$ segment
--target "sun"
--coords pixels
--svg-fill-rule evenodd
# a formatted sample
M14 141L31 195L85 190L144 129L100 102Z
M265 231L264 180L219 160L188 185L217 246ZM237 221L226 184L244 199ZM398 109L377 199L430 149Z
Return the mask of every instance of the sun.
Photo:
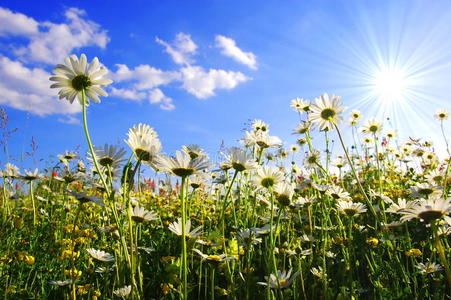
M391 67L380 69L374 73L372 83L372 87L374 91L376 98L380 101L386 103L396 102L400 101L404 101L407 95L409 86L409 77L399 68Z

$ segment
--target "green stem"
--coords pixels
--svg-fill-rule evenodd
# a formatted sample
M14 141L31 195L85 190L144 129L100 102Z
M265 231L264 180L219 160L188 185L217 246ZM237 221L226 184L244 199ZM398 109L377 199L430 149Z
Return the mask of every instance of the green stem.
M110 194L110 190L106 182L104 177L98 164L96 155L92 145L91 140L88 129L87 120L86 109L87 101L85 91L83 88L81 92L82 94L82 106L83 120L83 124L85 135L89 148L96 170L98 173L104 187L107 193L108 198Z
M182 299L188 299L187 286L187 272L188 274L187 265L187 257L186 234L186 214L185 193L186 177L184 176L182 177L181 186L181 190L180 195L182 215L182 262L181 266L182 280Z
M33 225L36 226L37 219L36 216L36 211L34 195L33 190L33 184L31 180L29 182L29 189L30 197L32 202L33 212Z
M343 149L346 157L351 167L352 172L358 184L359 188L364 196L368 206L369 206L371 212L374 216L376 220L376 229L378 226L378 217L365 191L364 190L359 178L357 174L353 164L349 156L347 151L338 126L335 123L334 125L336 129Z

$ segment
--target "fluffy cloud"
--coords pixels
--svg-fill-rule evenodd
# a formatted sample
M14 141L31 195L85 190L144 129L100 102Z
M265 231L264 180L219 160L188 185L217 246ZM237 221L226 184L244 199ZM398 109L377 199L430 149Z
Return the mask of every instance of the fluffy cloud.
M29 36L38 33L38 23L33 19L28 17L23 14L19 13L15 13L7 9L0 7L0 24L2 24L0 27L0 36L10 35L14 35Z
M231 58L238 62L246 65L250 68L256 70L257 68L257 60L255 55L251 52L245 52L236 46L236 42L232 39L221 35L216 35L216 46L222 49L221 52L222 54Z
M194 59L192 57L196 52L197 46L191 39L190 35L181 32L177 34L175 39L172 44L170 44L162 40L157 37L155 41L165 47L165 51L172 57L173 61L177 64L189 64L194 63Z
M66 115L66 116L58 118L58 121L62 123L76 125L81 124L81 123L80 119L72 115Z
M111 95L116 96L121 98L135 101L139 101L148 100L152 104L159 104L159 107L164 110L171 110L176 109L171 98L166 96L159 88L155 88L150 90L143 91L139 91L134 88L128 89L124 88L118 89L113 87L111 90Z
M111 90L110 95L112 96L116 96L125 99L137 101L140 101L146 98L146 93L140 92L135 89L126 89L116 88L112 87Z
M149 96L149 100L152 104L159 103L161 109L170 111L171 110L175 109L175 107L172 102L172 99L166 96L160 89L157 88L150 91Z
M131 70L126 65L122 64L117 64L116 67L118 68L116 72L113 72L110 76L114 81L119 82L128 81L132 81L136 82L134 85L135 88L140 90L145 89L150 89L158 86L165 85L173 81L178 79L180 75L176 72L170 71L163 71L148 65L140 65Z
M214 69L209 69L208 73L201 66L188 66L181 69L180 71L182 75L182 86L184 89L198 98L203 99L215 95L215 89L233 89L240 83L251 79L240 72L229 71Z
M38 23L33 19L18 13L13 13L9 11L3 12L3 19L7 20L4 31L10 34L19 34L26 35L30 42L25 46L15 48L15 54L24 60L53 64L57 61L62 61L75 49L88 46L97 46L101 48L105 48L109 38L106 31L101 29L97 23L86 19L86 11L75 8L70 8L65 11L65 15L67 23L57 24L49 22L44 22ZM0 23L2 18L1 10L0 13Z
M82 107L77 103L71 104L64 100L58 101L56 95L56 90L49 89L50 83L48 79L51 75L45 70L38 68L28 68L20 62L11 60L5 56L0 56L0 78L3 78L0 82L0 104L6 105L17 109L30 112L37 115L43 116L53 114L71 114L80 112Z

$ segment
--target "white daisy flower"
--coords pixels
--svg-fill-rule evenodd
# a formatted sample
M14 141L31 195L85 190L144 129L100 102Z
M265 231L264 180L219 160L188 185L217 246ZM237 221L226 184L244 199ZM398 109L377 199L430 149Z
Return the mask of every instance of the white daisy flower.
M254 181L257 186L260 186L266 188L272 187L283 180L284 179L284 175L278 168L267 166L263 166L257 170Z
M129 295L131 291L131 285L130 285L114 290L113 292L116 296L121 297L125 297Z
M128 135L128 139L124 141L130 146L130 147L137 157L144 162L153 163L158 154L161 150L161 144L158 138L158 135L155 130L148 125L140 123L141 124L135 125L129 129Z
M342 200L338 201L337 207L338 211L350 217L358 216L362 213L366 212L367 210L365 205L361 203L357 203L349 201L340 201Z
M449 112L445 109L441 109L437 110L437 111L435 115L434 115L436 119L441 120L447 120L449 116Z
M367 120L366 124L362 127L361 126L360 130L362 133L370 134L374 134L379 133L382 129L382 123L378 120L374 118L370 118L372 119Z
M184 235L188 238L191 238L201 236L202 234L202 226L200 226L192 230L191 229L191 222L192 221L188 220L186 221L185 230L186 234ZM169 226L169 230L179 236L182 236L182 222L181 218L178 218L176 222L171 223Z
M264 277L266 281L267 282L257 282L257 284L265 286L267 286L269 281L269 284L270 288L279 289L283 289L289 287L294 279L299 275L299 272L292 274L292 269L287 270L289 271L284 271L278 270L277 272L277 276L274 274L270 274L269 279L267 275Z
M248 152L242 149L237 147L233 147L228 149L228 153L223 155L227 161L224 163L228 164L234 169L239 172L247 170L255 169L258 165Z
M96 56L88 66L86 55L82 54L79 59L76 55L72 55L65 59L65 64L59 64L52 71L57 75L50 77L50 80L56 82L49 87L54 88L60 88L58 94L60 99L66 98L71 104L76 97L82 105L82 90L84 90L88 98L95 102L100 102L99 96L109 96L101 87L105 87L113 82L109 79L103 78L104 75L107 74L108 70L100 64L100 63Z
M343 106L341 106L340 97L335 95L329 96L328 94L324 94L315 99L315 105L312 105L310 108L312 112L310 114L308 120L318 127L320 131L321 130L333 130L334 126L342 121L341 112L346 108Z
M216 255L208 255L203 253L199 250L198 249L194 249L192 250L201 256L201 257L211 263L220 263L231 260L235 260L237 258L233 256L228 258L226 254Z
M210 165L208 162L207 157L203 156L199 156L194 159L191 158L190 155L182 151L176 151L176 157L165 157L161 156L157 158L156 164L157 168L161 171L181 177L187 177L195 174L200 171L204 170L210 167Z
M91 255L91 257L99 261L105 262L109 262L114 261L114 257L110 254L101 250L98 250L91 248L85 250Z
M142 207L136 206L133 210L131 214L131 218L135 221L140 223L142 222L146 222L159 219L158 218L158 215L152 212L148 211Z

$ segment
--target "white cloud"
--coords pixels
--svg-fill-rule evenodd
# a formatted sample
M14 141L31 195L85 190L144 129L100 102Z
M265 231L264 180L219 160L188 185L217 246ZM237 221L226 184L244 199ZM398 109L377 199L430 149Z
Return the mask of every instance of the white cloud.
M5 56L0 56L0 78L3 78L0 82L0 103L17 109L30 112L37 115L43 116L53 114L72 114L80 112L82 107L77 103L71 104L65 100L58 100L56 96L58 91L50 89L49 77L52 75L40 68L28 68L20 62L11 60Z
M109 38L106 31L101 29L97 23L86 19L86 11L75 8L68 8L65 12L67 23L57 24L49 22L43 22L39 23L42 30L29 35L29 42L27 46L16 48L15 54L28 61L33 61L47 63L52 65L56 62L61 62L75 49L88 46L97 46L101 48L105 48L110 39ZM37 22L21 14L14 14L14 18L9 18L15 20L15 24L24 24L24 17L30 23ZM16 30L16 34L21 31ZM9 30L12 35L12 29ZM14 28L21 28L17 26Z
M198 98L203 99L215 95L215 89L233 89L240 83L251 79L240 72L229 71L214 69L209 69L208 73L201 66L188 66L181 69L182 79L183 84L182 85L184 89Z
M173 61L177 64L189 64L194 63L194 59L192 57L196 52L197 46L192 40L190 35L181 32L177 34L175 39L172 44L170 44L162 40L157 37L156 42L164 46L167 53L172 57Z
M150 91L148 98L151 104L159 103L160 108L164 110L168 110L169 111L175 109L175 107L171 98L167 97L160 89L157 88Z
M135 89L119 89L112 87L111 90L110 95L115 96L126 99L137 101L144 100L142 99L146 98L146 94L142 92L140 92Z
M110 95L115 96L125 99L136 101L148 100L152 104L159 104L159 107L164 110L171 110L175 109L175 105L173 104L173 100L165 95L159 88L155 88L150 90L143 91L139 91L133 88L129 89L123 88L119 89L112 87Z
M81 124L81 120L76 117L72 115L66 115L66 116L58 118L58 121L62 123L76 125Z
M216 39L215 37L217 47L221 48L221 54L230 57L238 62L246 65L250 68L256 70L257 68L257 60L255 55L251 52L245 52L238 47L233 39L220 35L216 35Z
M15 13L8 9L0 7L0 36L7 35L22 35L27 36L32 35L38 33L38 23L32 18L28 17L23 14L19 13Z
M139 90L146 89L150 89L158 86L165 85L175 80L179 79L180 75L176 72L170 71L163 71L148 65L140 65L131 70L126 65L122 64L116 64L118 70L110 75L111 78L117 82L130 81L136 81L135 88Z

